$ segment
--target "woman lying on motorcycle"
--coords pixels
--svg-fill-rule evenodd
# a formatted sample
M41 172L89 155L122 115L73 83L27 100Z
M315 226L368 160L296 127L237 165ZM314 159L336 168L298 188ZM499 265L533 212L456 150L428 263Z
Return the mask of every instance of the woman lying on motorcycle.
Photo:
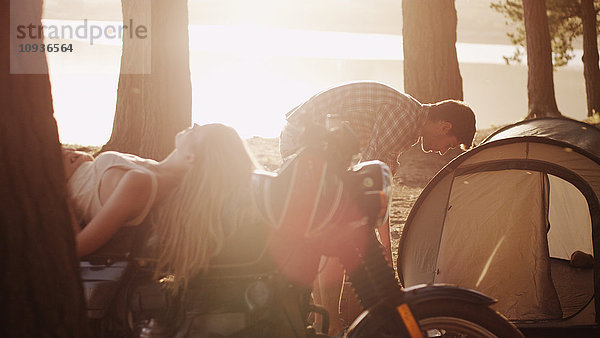
M220 252L226 239L240 227L259 217L251 201L251 174L257 166L242 140L234 129L220 124L196 125L177 134L175 141L175 150L161 162L115 152L104 152L95 159L86 153L63 149L63 159L71 203L78 223L85 225L76 235L77 252L80 257L90 254L109 241L121 227L136 226L144 221L152 223L151 233L154 238L160 238L156 270L176 276L173 286L174 290L186 285L191 277L207 267L211 258Z

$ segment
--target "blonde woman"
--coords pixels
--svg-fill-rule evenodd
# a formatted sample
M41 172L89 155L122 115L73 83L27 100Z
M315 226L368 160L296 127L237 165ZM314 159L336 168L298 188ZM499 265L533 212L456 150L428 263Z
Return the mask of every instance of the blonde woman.
M222 250L224 242L244 224L249 224L258 219L251 197L250 185L252 172L257 166L242 140L234 129L220 124L200 125L180 132L175 138L176 148L167 158L160 162L115 152L106 152L94 159L85 153L70 151L62 151L69 192L75 215L80 224L86 224L76 235L77 252L80 257L92 253L108 241L121 227L138 225L149 217L152 224L153 237L159 245L157 271L171 273L176 277L173 287L185 286L191 277L207 267L211 259Z

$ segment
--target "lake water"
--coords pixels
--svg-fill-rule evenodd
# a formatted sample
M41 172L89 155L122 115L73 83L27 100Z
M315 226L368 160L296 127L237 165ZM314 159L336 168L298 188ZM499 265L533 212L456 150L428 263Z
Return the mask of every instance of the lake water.
M380 81L403 90L402 41L401 35L371 34L280 29L257 26L190 25L190 65L193 95L193 120L197 123L219 122L234 126L243 137L276 137L283 123L284 113L313 94L325 88L348 81L365 80ZM88 39L74 39L61 41L73 44L75 52L69 55L60 53L48 54L55 113L62 142L99 145L104 143L109 139L114 114L121 49L121 41L113 39L97 39L91 47ZM479 129L514 122L523 117L527 110L527 68L523 65L506 66L502 57L513 54L514 46L456 43L463 81L464 99L476 111ZM555 85L558 105L564 115L579 119L585 118L585 91L581 62L577 61L555 72ZM76 25L82 23L53 20L44 20L45 25ZM111 22L92 22L98 25L118 24ZM580 60L580 50L576 58Z

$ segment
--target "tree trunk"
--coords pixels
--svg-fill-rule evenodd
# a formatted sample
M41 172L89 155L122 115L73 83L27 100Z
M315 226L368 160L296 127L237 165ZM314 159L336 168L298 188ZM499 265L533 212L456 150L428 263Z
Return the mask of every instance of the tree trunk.
M27 61L18 55L11 60L9 55L10 31L9 24L41 25L42 0L21 0L10 9L10 0L0 0L0 43L3 47L0 59L1 76L0 81L0 155L2 162L0 169L0 268L2 276L0 284L1 302L3 309L0 321L2 336L10 337L89 337L85 307L71 219L67 204L67 195L56 122L53 117L52 99L45 55L39 52L29 56ZM9 74L10 65L14 61L16 68L24 66L24 62L34 62L46 74Z
M457 15L453 0L405 0L402 2L403 20L404 81L404 90L422 103L431 103L450 98L463 100L462 78L460 73L456 50L456 39Z
M524 21L526 34L528 77L528 85L527 85L529 105L527 119L548 116L561 116L556 103L553 78L552 56L545 0L523 0Z
M181 130L191 125L191 82L189 66L189 46L187 1L181 0L163 1L138 1L122 0L124 24L140 22L150 22L146 40L137 37L131 38L125 36L121 61L121 69L117 97L117 103L111 138L101 151L112 150L136 154L142 157L161 160L174 148L174 136Z
M599 58L596 27L597 23L595 10L593 0L582 0L581 7L583 30L583 47L584 53L583 57L584 71L584 75L586 87L587 109L588 116L592 116L595 113L600 113L600 77Z

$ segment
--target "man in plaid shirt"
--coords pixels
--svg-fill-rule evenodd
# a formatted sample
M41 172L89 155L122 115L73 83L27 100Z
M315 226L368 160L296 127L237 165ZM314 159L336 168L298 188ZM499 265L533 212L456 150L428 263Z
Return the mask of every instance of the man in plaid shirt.
M422 139L422 147L425 152L433 151L443 154L449 149L461 144L468 148L471 147L475 131L475 117L471 109L459 101L448 100L432 104L422 104L407 94L402 93L384 84L376 82L354 82L323 91L297 107L286 115L287 123L280 136L280 151L284 159L290 156L301 147L302 118L308 116L317 124L325 125L327 115L331 114L343 121L347 121L359 138L362 161L377 159L386 163L394 173L398 165L397 156Z
M307 118L316 124L325 125L328 114L335 115L337 120L346 121L358 137L360 143L361 161L380 160L386 163L394 174L398 165L397 156L421 140L422 150L426 152L438 152L441 156L447 151L460 145L464 149L472 147L475 130L475 117L473 111L464 103L454 100L447 100L432 104L422 104L407 94L398 91L384 84L376 82L355 82L331 88L319 93L286 114L287 123L280 135L280 151L283 158L287 159L303 146L303 123ZM339 286L335 286L326 291L322 284L320 292L324 306L332 313L339 298ZM329 264L320 276L321 284L340 279L339 275L341 266L337 264ZM391 253L388 222L378 229L381 241L386 248L386 255L391 260ZM332 320L330 333L340 329L336 320ZM319 287L314 287L318 294Z

